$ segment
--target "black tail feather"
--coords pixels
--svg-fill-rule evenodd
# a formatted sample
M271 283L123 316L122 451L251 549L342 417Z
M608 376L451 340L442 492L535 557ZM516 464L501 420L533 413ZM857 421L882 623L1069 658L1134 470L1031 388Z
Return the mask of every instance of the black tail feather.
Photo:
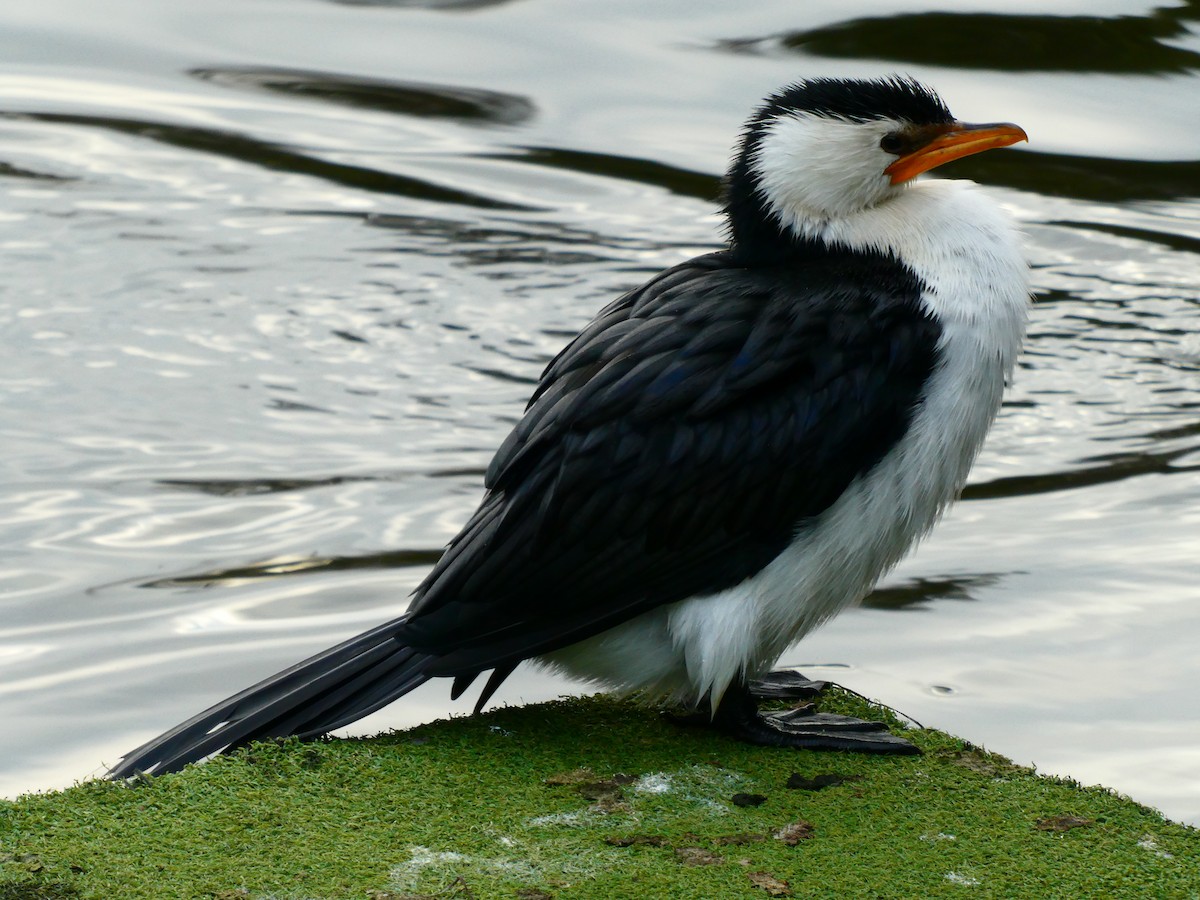
M123 778L142 772L161 774L176 771L217 752L230 750L256 740L289 736L312 737L343 726L378 709L419 686L431 677L425 672L433 657L404 646L394 638L405 622L403 618L386 623L305 660L225 700L128 753L109 773L108 778Z

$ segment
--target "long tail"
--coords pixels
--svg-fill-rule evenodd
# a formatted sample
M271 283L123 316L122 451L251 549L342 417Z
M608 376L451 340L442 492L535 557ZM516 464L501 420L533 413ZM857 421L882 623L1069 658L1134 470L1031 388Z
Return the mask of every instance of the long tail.
M289 736L311 737L339 728L378 709L421 685L431 677L425 670L435 658L404 646L394 638L406 620L401 617L343 642L270 677L221 702L128 753L107 775L115 780L142 772L160 774L176 771L191 762L259 740Z

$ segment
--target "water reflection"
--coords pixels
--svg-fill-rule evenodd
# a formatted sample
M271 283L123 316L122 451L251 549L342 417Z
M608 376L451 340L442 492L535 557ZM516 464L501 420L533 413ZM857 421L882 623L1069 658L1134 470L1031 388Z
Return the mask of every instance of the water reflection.
M338 163L236 132L175 124L159 121L59 113L0 113L0 118L9 117L54 123L94 127L136 136L183 149L233 159L269 170L305 175L356 190L487 209L516 211L533 209L528 206L500 200L418 178L363 166Z
M981 182L1014 188L1045 196L1064 197L1107 203L1154 200L1167 200L1200 196L1200 160L1169 161L1130 160L1090 156L1078 156L1022 150L1006 154L994 154L999 163L986 159L986 155L962 161L954 173Z
M452 258L466 265L485 266L504 264L572 265L617 261L618 255L598 252L602 248L613 250L629 248L639 242L616 235L601 233L559 222L507 222L495 219L490 224L466 223L455 220L430 217L377 213L364 216L366 225L399 232L408 237L428 237L450 239L430 246L415 247L401 242L393 248L396 253L405 254L414 252Z
M1200 464L1176 464L1197 451L1200 447L1184 447L1173 451L1154 453L1145 451L1092 457L1077 462L1081 467L1058 472L1013 476L968 484L962 495L964 500L984 500L1062 491L1107 484L1148 475L1164 475L1200 472Z
M202 80L234 88L260 90L393 114L462 121L474 125L520 125L536 113L535 105L526 97L478 88L382 80L303 70L256 67L194 68L189 74Z
M854 19L815 29L787 32L777 37L726 41L723 46L741 52L775 48L834 58L863 58L960 69L991 69L1004 72L1023 71L1142 74L1187 72L1200 67L1200 53L1170 43L1191 36L1185 20L1198 18L1194 3L1184 7L1161 8L1144 17L1126 15L1109 18L1098 16L1034 15L982 12L930 12Z
M64 182L72 180L64 177L47 173L34 171L0 161L0 178L5 177L28 179L53 182Z
M532 165L563 169L580 173L618 179L628 182L654 185L679 195L714 202L720 194L720 177L714 174L697 172L665 164L655 160L549 147L525 147L519 152L491 153L486 158L516 161Z
M935 577L923 577L875 589L861 604L866 608L894 610L922 608L937 600L951 600L966 601L976 599L976 594L999 583L1004 575L992 573L979 574Z
M505 5L517 0L331 0L329 1L343 6L384 7L424 9L455 12L467 12Z
M1084 222L1063 220L1050 223L1058 226L1098 232L1120 237L1156 243L1170 249L1200 254L1200 236L1189 235L1175 231L1160 230L1113 223ZM1200 195L1200 162L1196 166L1196 179L1191 186L1195 194ZM1177 227L1182 227L1182 223L1175 223Z
M272 560L258 564L157 578L140 582L138 586L149 588L176 588L188 586L212 587L223 584L230 585L244 581L295 575L305 573L322 573L372 569L403 569L415 567L431 567L442 555L442 549L395 550L354 556L293 558ZM394 613L399 614L402 610L398 607Z
M161 479L156 483L167 488L194 491L215 496L238 497L309 490L346 484L377 481L389 477L380 475L360 476L341 475L322 478L201 479Z

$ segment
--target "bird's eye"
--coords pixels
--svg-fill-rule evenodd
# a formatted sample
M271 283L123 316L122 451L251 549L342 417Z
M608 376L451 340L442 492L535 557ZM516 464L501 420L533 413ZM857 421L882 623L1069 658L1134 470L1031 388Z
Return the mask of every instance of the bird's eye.
M888 153L898 154L902 151L905 142L902 136L898 133L888 133L881 138L880 143L881 149Z

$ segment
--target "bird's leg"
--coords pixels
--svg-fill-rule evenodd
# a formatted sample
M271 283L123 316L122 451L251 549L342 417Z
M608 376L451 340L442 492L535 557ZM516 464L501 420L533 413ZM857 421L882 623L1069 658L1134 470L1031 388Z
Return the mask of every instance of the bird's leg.
M889 732L884 724L841 715L817 712L809 705L780 712L760 712L756 696L763 696L763 684L771 684L774 676L788 673L774 673L757 682L735 684L729 687L711 718L711 725L723 733L745 742L759 745L824 750L841 750L872 753L919 754L920 750L905 739ZM783 679L783 687L806 692L799 696L810 697L821 691L809 686L815 684L791 672L792 677ZM766 695L772 699L781 698L777 688L771 687ZM801 688L797 680L806 683Z

